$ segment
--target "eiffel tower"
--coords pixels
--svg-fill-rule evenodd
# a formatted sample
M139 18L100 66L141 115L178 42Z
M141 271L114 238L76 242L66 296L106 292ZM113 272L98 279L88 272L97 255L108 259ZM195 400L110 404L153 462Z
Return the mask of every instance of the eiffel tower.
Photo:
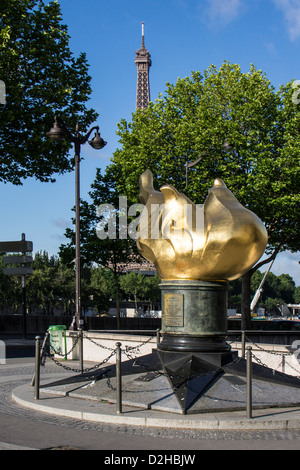
M145 47L144 36L144 23L142 23L142 40L141 47L136 53L135 63L137 66L137 81L136 104L136 109L143 109L147 108L150 100L149 70L151 63L150 55L148 51Z

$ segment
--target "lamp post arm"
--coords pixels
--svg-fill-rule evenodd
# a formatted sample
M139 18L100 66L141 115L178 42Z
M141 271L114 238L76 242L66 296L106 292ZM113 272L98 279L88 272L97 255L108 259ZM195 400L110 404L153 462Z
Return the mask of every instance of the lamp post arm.
M206 152L203 152L200 156L199 158L192 162L186 162L186 189L188 185L188 169L192 167L198 163L202 158L202 157L206 155Z
M187 167L190 168L197 164L202 158L202 157L206 155L206 152L203 152L199 158L192 162L187 162Z
M60 116L55 115L55 120L60 124L63 129L64 132L68 138L71 142L75 143L76 139L76 136L72 136L74 135L70 132L62 118L58 117Z
M93 131L95 130L99 132L99 126L95 126L93 127L92 127L84 137L80 139L80 143L83 144L87 141Z

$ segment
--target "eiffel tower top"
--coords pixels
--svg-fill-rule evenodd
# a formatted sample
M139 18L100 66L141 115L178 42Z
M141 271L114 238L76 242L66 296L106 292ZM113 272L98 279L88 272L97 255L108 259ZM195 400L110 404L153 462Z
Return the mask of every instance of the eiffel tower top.
M142 23L142 43L141 48L145 48L144 39L144 24L142 21L141 25Z
M151 60L150 58L151 56L149 52L146 48L145 45L144 26L144 22L142 22L142 40L140 49L137 51L136 52L136 56L135 63L137 64L140 62L147 62L150 67L151 65Z
M137 80L136 103L136 109L143 109L147 108L150 100L150 92L149 73L149 69L151 65L150 53L148 51L145 46L144 31L144 23L142 23L142 40L141 47L136 53L135 63L137 67L137 74L138 72Z

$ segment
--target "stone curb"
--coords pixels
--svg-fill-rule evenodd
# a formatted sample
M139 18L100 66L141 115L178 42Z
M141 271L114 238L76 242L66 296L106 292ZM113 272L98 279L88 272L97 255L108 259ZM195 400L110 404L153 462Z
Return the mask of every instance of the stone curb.
M251 419L244 418L245 412L209 413L201 415L185 415L179 416L171 413L137 409L126 406L123 407L123 414L115 414L115 406L103 403L88 403L83 400L66 397L56 397L44 395L38 400L34 400L34 389L27 384L20 386L13 390L12 395L13 399L21 406L41 412L69 418L93 422L105 423L134 426L198 430L215 430L230 431L241 430L245 431L258 430L291 430L300 429L300 412L299 408L291 409L275 409L255 410L253 414L261 414ZM280 416L285 414L285 418Z

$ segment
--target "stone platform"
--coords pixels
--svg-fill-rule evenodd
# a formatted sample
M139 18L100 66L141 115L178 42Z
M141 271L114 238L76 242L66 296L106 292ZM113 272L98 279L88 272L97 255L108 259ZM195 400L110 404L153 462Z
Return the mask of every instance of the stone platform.
M168 370L162 364L157 350L153 350L151 354L122 362L122 404L140 409L167 412L178 414L197 414L245 410L246 406L246 362L243 358L234 357L232 362L224 365L213 365L197 355L190 354L183 357L173 357L177 368L172 370L172 361ZM51 394L64 397L79 398L90 401L116 403L116 388L115 365L112 364L96 371L45 384L41 388L41 393ZM284 408L300 406L300 380L294 377L271 370L257 364L253 363L253 409L266 409L272 407Z

